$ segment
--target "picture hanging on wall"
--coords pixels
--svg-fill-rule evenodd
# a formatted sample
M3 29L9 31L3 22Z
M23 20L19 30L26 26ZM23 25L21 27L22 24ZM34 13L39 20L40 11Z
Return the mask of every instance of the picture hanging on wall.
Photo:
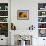
M29 20L29 10L17 10L17 20Z

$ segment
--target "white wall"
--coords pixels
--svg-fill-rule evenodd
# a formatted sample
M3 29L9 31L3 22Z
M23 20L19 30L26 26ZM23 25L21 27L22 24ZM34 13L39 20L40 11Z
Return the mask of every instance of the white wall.
M28 28L29 26L31 26L32 24L35 26L35 30L32 31L34 33L31 34L33 35L33 39L32 38L33 46L43 46L43 45L40 45L40 44L43 44L43 38L38 38L38 30L37 30L37 27L38 27L38 18L37 18L38 17L38 3L46 3L46 0L11 0L11 22L14 23L14 25L16 25L17 30L15 31L15 33L17 32L18 33L19 32L19 35L20 33L23 32L24 34L26 34L27 29L29 31ZM29 20L17 20L17 10L29 10ZM22 31L22 30L24 30ZM21 30L21 31L20 31ZM20 32L19 31L20 31ZM25 32L25 33L24 32ZM29 34L30 34L30 33ZM42 39L42 40L41 39ZM39 44L38 44L39 43Z
M37 36L37 2L32 0L30 1L30 0L20 0L19 2L18 0L11 0L11 22L13 22L16 26L17 30L15 31L15 35L17 32L18 34L27 34L27 31L30 31L28 30L29 26L31 26L33 24L35 26L35 28L36 29L35 32L33 33L33 35ZM17 10L21 9L20 10L29 10L29 20L17 20ZM28 34L32 34L28 32ZM38 44L34 42L33 44L35 43L35 44ZM12 39L13 41L15 41ZM13 45L14 43L12 44ZM33 40L34 41L34 40Z
M37 16L36 16L38 14L36 13L37 12L37 2L35 3L35 1L33 2L33 1L29 1L29 0L23 0L23 1L21 0L20 1L17 1L17 0L11 0L11 15L12 16L11 19L12 21L11 22L13 22L16 25L17 30L28 30L29 26L31 26L33 24L35 25L34 23L36 22L37 23ZM17 10L29 10L29 20L17 20ZM33 4L34 4L34 5ZM36 19L35 18L36 18ZM35 20L36 20L36 21Z

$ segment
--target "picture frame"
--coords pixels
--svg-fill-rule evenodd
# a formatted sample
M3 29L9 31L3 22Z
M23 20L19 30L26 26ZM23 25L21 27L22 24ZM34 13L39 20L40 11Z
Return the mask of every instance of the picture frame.
M29 10L17 10L17 20L29 20Z

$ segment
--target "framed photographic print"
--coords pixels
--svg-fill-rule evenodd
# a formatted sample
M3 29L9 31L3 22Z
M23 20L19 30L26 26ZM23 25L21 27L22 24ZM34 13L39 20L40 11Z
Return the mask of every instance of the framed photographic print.
M29 20L29 10L17 10L17 19L20 20Z

